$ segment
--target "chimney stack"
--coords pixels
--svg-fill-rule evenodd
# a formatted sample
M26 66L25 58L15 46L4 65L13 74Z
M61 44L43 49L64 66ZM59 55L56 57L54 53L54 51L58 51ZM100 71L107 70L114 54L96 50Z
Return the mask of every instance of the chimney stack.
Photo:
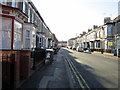
M93 29L95 29L99 27L97 25L93 25Z
M83 32L83 35L87 34L85 33L87 32Z
M88 29L88 33L89 32L93 29Z
M105 17L104 20L104 24L107 23L108 23L112 20L111 19L110 17Z

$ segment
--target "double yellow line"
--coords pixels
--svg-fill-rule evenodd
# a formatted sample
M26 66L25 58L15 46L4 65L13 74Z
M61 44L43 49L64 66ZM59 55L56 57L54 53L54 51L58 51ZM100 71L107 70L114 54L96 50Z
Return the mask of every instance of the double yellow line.
M65 60L67 61L67 62L71 71L71 73L72 71L74 75L77 80L79 87L80 88L86 88L90 89L90 88L86 82L77 69L73 63L70 59L69 60L67 56L64 51Z

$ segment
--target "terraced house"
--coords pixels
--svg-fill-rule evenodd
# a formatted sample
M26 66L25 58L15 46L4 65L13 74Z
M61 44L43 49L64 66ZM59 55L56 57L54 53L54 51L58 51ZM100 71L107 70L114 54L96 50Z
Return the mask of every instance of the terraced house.
M36 65L42 62L45 55L42 54L39 58L40 60L35 61L34 57L32 56L33 54L32 52L38 51L35 50L40 50L39 52L44 53L46 48L53 48L56 46L57 46L58 41L55 35L56 34L53 34L44 21L39 12L31 1L32 0L0 0L0 55L2 56L1 60L3 64L2 66L3 68L3 88L6 87L15 87L19 86L19 85L23 79L27 78L30 74L31 68ZM11 67L11 62L10 63L9 60L11 61L11 57L12 59L13 57L13 67ZM8 71L9 73L9 74L7 73ZM4 56L4 60L3 58ZM6 66L7 64L7 68Z
M88 50L86 49L90 48L92 52L93 51L104 51L110 53L114 53L114 55L120 56L120 29L119 31L120 25L120 14L119 16L112 20L111 21L110 17L106 17L104 20L104 24L100 26L98 26L94 25L93 28L94 29L89 29L88 32L85 33L85 31L82 35L81 33L80 36L76 37L74 41L77 41L73 44L81 47L84 47L84 50ZM68 44L69 46L69 41Z

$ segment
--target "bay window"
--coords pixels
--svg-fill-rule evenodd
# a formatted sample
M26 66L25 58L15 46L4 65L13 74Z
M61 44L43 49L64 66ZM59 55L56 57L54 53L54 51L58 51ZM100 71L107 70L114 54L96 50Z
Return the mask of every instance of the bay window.
M12 24L12 20L8 18L0 17L0 49L11 49L11 36Z
M25 0L23 0L23 10L24 14L25 12L26 7Z
M30 49L30 31L28 30L26 30L26 36L25 47L26 49Z
M32 23L34 23L34 13L32 13Z
M4 1L0 0L1 5L3 2Z
M22 45L22 24L15 20L14 23L14 41L13 48L16 50L20 50Z
M12 0L11 4L12 2L12 7L14 7L18 8L18 0Z
M30 22L30 8L28 8L28 22Z
M5 0L0 0L0 3L4 5L7 5L7 2L9 1Z
M17 6L14 4L16 4L15 0L12 0L12 7L13 7Z

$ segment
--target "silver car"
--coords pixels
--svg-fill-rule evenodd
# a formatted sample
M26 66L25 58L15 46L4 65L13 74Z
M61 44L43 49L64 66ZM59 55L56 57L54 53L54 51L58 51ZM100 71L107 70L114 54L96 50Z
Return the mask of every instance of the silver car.
M75 49L79 52L83 52L84 50L84 48L79 46Z

